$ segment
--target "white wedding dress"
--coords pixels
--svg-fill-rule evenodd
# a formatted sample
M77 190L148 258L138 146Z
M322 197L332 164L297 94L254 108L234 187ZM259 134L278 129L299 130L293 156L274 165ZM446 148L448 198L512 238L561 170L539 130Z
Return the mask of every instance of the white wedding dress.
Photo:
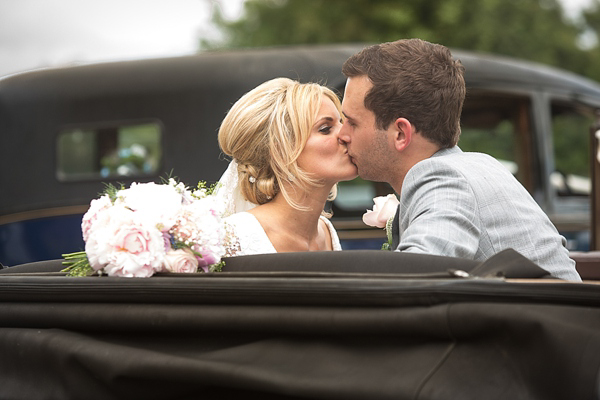
M229 255L234 256L251 255L256 254L275 253L277 252L260 223L255 216L247 212L240 212L228 216L225 220L228 225L232 228L235 244ZM324 221L329 231L331 237L333 250L338 251L342 250L336 230L327 218L321 216L320 219Z

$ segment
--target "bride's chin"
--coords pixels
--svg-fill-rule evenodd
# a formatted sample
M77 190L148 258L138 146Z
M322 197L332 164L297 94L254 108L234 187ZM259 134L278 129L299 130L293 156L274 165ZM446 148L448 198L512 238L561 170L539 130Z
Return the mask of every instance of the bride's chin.
M358 171L355 169L356 170L351 173L348 174L341 180L346 181L350 181L358 177Z

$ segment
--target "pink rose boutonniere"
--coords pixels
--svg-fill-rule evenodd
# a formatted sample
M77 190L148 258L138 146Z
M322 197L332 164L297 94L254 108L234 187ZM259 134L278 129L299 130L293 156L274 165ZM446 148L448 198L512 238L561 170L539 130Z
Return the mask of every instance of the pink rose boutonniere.
M383 244L382 249L391 249L392 239L392 224L399 202L397 198L394 194L389 194L386 196L380 196L373 199L374 203L373 210L368 210L363 216L363 222L370 226L381 228L385 228L387 236L388 242Z

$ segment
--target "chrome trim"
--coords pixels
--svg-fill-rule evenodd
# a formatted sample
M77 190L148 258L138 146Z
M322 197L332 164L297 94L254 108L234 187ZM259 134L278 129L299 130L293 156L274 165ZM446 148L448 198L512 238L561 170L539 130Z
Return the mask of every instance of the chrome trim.
M84 214L88 209L90 205L80 205L76 206L69 206L34 210L0 216L0 225L43 218L48 217L62 216L78 214Z

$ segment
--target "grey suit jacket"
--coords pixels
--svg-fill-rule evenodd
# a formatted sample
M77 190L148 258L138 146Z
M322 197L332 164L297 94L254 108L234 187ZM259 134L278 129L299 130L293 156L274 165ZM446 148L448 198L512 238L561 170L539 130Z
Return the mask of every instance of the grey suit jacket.
M560 235L547 216L527 191L506 168L487 154L464 152L456 146L449 149L440 150L431 157L418 163L410 169L404 180L400 195L400 202L396 218L394 247L397 251L441 255L478 260L482 261L507 248L512 248L545 269L554 277L577 281L581 280L575 268L575 262L569 257L565 238Z

